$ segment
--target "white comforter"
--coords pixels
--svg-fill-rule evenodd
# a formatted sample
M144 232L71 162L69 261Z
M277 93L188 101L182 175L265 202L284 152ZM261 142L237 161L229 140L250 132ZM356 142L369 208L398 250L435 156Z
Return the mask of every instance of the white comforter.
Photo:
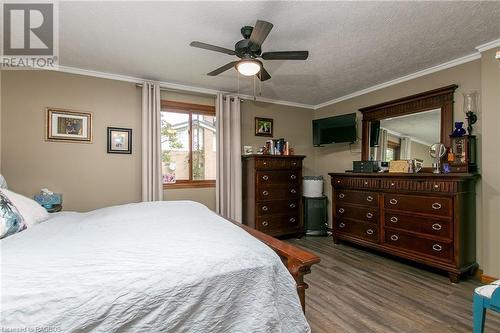
M301 332L310 331L301 309L294 280L273 251L241 229L213 213L204 206L192 201L130 204L102 209L87 213L59 213L47 221L22 232L1 240L1 328L46 332Z

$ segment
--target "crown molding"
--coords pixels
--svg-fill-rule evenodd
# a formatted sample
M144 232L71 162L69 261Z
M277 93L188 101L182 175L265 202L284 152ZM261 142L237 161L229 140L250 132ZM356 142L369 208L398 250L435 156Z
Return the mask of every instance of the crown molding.
M476 49L477 51L482 53L493 48L500 47L500 39L498 39L493 41L477 46Z
M145 81L151 81L146 79L123 75L97 71L67 66L59 66L52 71L57 71L67 73L81 75L114 80L139 84L141 84ZM193 86L179 84L162 81L159 81L160 87L165 89L182 92L188 92L207 95L216 96L218 92L225 94L233 94L238 95L233 92L222 91L211 89ZM244 100L261 102L310 109L314 109L314 105L305 104L287 101L261 97L256 97L249 95L241 95L240 93L239 97Z
M331 105L359 96L375 91L391 86L439 71L456 66L472 61L482 58L480 52L476 52L469 55L452 60L417 72L398 78L379 84L348 94L314 106L314 110L315 110Z

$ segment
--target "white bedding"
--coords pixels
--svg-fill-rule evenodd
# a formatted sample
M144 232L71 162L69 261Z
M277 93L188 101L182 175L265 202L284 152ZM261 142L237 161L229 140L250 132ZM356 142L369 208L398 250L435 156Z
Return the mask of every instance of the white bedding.
M294 281L277 255L268 247L241 229L213 213L203 205L187 201L132 204L106 208L86 213L57 213L49 220L1 241L1 329L42 329L46 332L287 332L311 332L301 309Z

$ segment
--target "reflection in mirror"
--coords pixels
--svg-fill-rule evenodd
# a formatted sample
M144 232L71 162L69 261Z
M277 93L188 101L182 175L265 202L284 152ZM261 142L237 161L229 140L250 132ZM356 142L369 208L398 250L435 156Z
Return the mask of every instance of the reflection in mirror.
M433 110L380 120L380 127L377 139L375 134L378 126L371 126L371 141L370 155L373 160L387 161L405 159L419 159L423 161L423 167L432 167L433 160L429 154L429 146L436 142L440 142L441 114L441 109ZM373 125L379 125L375 121Z

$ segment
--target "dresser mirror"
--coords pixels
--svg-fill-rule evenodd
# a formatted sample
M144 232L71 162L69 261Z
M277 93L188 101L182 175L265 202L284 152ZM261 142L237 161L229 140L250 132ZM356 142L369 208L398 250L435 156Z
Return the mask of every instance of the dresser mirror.
M432 166L433 160L429 154L429 147L434 143L440 142L449 147L451 142L449 137L453 128L453 98L457 85L452 85L359 109L363 116L362 123L362 159L386 161L402 159L421 159L426 172Z

